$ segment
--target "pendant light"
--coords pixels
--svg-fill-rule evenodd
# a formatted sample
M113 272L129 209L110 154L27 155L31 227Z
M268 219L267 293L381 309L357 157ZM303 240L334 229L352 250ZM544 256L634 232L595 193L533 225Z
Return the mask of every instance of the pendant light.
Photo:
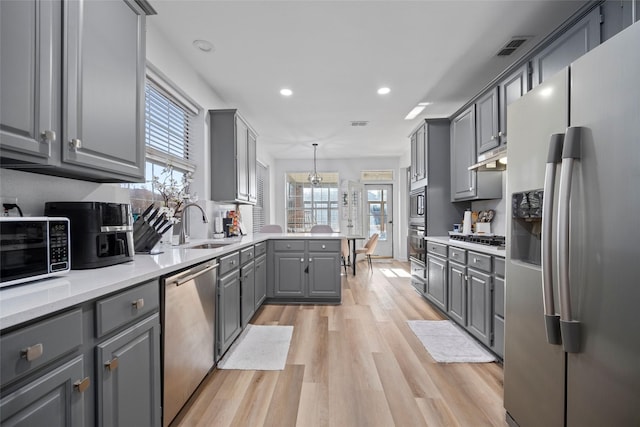
M309 182L314 186L318 186L322 181L322 177L317 173L316 164L316 159L317 143L313 143L315 144L312 144L314 148L314 166L313 173L310 173L308 177Z

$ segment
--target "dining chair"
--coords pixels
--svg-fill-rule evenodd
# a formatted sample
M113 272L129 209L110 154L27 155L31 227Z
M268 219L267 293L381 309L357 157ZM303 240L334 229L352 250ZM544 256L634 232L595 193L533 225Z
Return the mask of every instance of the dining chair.
M282 228L280 225L276 224L269 224L261 227L260 232L261 233L282 233Z
M310 231L312 233L332 233L334 232L330 225L323 224L317 224L313 226L312 227Z
M379 233L374 233L365 244L363 248L356 249L355 254L365 254L370 268L372 270L371 256L374 252L377 245L377 242L379 237Z

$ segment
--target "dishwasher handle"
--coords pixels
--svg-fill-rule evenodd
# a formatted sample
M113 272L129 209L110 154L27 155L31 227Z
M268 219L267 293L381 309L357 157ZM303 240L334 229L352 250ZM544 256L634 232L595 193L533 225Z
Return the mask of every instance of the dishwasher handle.
M177 275L171 277L166 280L166 284L174 284L177 286L179 286L198 277L203 274L212 270L219 266L218 262L214 264L208 264L200 268L187 270Z

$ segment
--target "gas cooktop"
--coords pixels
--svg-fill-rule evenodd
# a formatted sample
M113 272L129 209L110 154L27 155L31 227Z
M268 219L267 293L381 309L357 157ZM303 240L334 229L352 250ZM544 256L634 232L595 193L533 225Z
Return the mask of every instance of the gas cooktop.
M466 234L450 232L449 235L450 239L455 240L467 242L491 246L504 247L505 245L505 236L501 236L485 234Z

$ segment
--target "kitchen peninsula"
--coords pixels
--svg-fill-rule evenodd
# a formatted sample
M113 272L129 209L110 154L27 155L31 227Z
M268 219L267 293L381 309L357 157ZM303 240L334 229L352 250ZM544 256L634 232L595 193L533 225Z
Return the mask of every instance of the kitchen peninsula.
M66 408L57 412L59 419L72 420L74 425L112 424L109 420L126 419L136 425L161 425L161 334L165 301L161 287L162 277L214 259L219 261L220 282L209 284L221 292L222 280L236 279L237 284L225 292L238 293L231 299L239 305L230 311L225 297L225 310L217 310L217 318L211 319L218 326L208 325L220 335L222 325L237 324L238 330L222 348L218 337L216 362L263 302L278 301L301 303L305 301L339 303L341 298L340 257L340 234L258 234L223 240L194 240L182 247L163 247L164 252L156 255L136 255L134 261L99 269L74 270L62 277L0 289L0 329L1 375L4 392L2 411L7 416L25 415L29 420L48 412L34 408L40 403L52 410L53 406ZM246 282L241 270L255 261L256 268L259 262L266 271L262 287L258 286L259 280ZM43 402L42 389L57 390L56 398ZM251 295L249 317L245 319L245 295ZM227 312L238 319L220 318ZM216 247L221 242L221 247L194 248L208 244ZM242 290L247 283L253 289Z

